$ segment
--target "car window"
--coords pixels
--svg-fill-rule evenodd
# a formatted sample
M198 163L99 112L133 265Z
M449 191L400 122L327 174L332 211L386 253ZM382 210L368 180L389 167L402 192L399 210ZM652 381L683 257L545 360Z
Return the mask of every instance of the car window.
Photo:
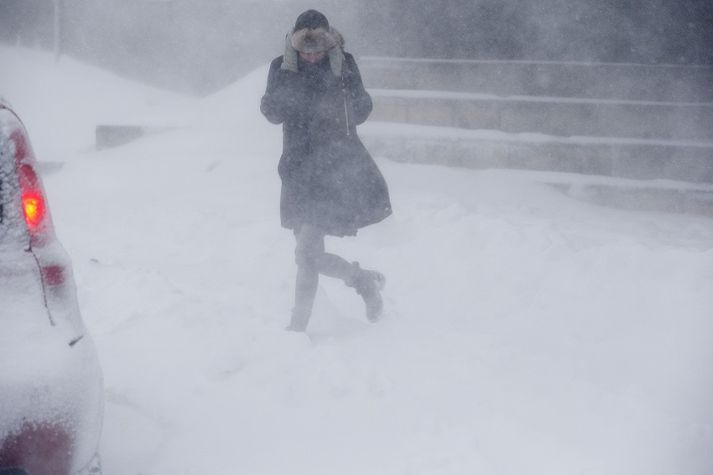
M4 223L5 219L4 207L5 207L4 203L3 194L3 177L0 173L0 227L2 227ZM2 232L0 228L0 233Z
M11 233L11 224L13 221L13 213L10 205L13 201L15 193L13 192L11 175L14 175L14 159L11 159L12 155L9 141L0 123L0 243L6 241L9 233Z
M24 225L24 216L16 166L14 140L10 139L12 133L23 133L22 126L16 116L8 109L0 108L0 245L4 251L27 246L27 229Z
M7 232L8 224L7 225L8 218L7 213L9 198L7 173L8 174L6 163L5 142L0 136L0 243L2 243Z
M9 152L4 132L0 128L0 238L1 238L7 225L6 226L7 218L6 213L7 203L9 198L8 194L7 185L8 181L7 176L9 172L7 163Z

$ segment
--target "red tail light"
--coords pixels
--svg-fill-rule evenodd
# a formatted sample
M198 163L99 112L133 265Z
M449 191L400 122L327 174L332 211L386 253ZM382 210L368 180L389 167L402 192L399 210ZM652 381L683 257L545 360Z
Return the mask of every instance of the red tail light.
M43 279L46 285L53 287L62 285L65 281L65 268L60 265L50 265L41 268Z
M37 233L41 228L46 216L46 204L36 173L30 165L24 164L19 167L19 177L21 188L21 197L24 216L27 226L31 233Z
M10 138L14 145L15 159L20 187L22 210L28 230L35 241L45 231L47 226L48 212L46 202L41 183L33 167L34 157L26 136L22 129L17 128L10 134Z
M73 440L66 429L57 423L45 423L37 424L25 423L19 433L11 435L0 442L0 472L4 472L3 467L21 467L28 473L34 475L51 475L70 474ZM16 472L11 470L11 474Z

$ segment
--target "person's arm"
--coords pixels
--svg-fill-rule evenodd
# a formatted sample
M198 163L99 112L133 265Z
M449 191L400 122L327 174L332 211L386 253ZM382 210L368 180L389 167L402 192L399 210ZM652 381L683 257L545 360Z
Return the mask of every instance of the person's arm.
M350 53L345 53L346 66L345 73L345 81L350 93L354 116L356 124L364 123L372 110L373 106L372 99L364 87L360 73L354 57Z
M291 120L297 120L304 109L305 95L305 91L303 85L303 80L300 74L290 71L281 68L282 61L282 57L273 60L269 71L266 91L261 101L260 109L263 114L271 123L278 124Z

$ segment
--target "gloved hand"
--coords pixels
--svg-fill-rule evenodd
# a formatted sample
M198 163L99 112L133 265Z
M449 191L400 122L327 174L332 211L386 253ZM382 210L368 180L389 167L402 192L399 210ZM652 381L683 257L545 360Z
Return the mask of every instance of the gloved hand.
M298 52L294 48L291 43L291 33L288 33L285 40L285 51L283 57L283 61L280 69L294 72L298 72Z
M345 57L342 49L340 45L336 45L328 51L328 55L332 72L336 77L341 77L343 64Z

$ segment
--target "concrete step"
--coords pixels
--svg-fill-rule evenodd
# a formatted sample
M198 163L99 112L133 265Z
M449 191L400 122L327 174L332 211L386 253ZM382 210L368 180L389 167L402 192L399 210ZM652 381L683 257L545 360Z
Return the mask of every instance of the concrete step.
M669 187L654 183L635 186L617 184L597 183L582 184L578 183L550 183L553 187L571 198L598 205L640 211L653 211L683 214L692 214L713 217L713 188L707 189L692 189Z
M177 126L149 125L123 124L100 124L95 127L95 146L97 150L122 146L146 136L165 132L177 128Z
M633 179L664 179L700 183L713 183L713 142L692 142L614 138L610 137L561 137L538 134L514 134L498 131L453 129L444 127L430 127L369 121L360 128L360 135L372 154L403 162L437 164L480 169L499 168L566 172Z
M687 165L681 163L681 170L675 173L662 169L645 171L630 169L635 163L617 164L613 155L606 156L606 150L598 147L603 144L590 143L594 147L587 156L577 155L589 145L577 144L568 150L565 143L558 143L562 147L546 150L545 144L555 145L542 136L523 136L487 131L476 131L481 136L468 138L454 130L389 124L368 123L360 128L360 134L372 154L397 161L418 164L431 164L491 170L487 173L504 173L506 168L530 181L544 184L574 199L592 204L628 210L692 214L713 217L713 166L707 167L709 180L701 183L690 183L687 173L680 173ZM560 156L551 155L552 150L559 150Z
M382 89L441 90L459 92L477 92L505 96L516 95L569 97L597 99L623 99L647 101L682 102L713 102L713 66L653 65L610 63L462 60L447 60L396 58L362 57L359 64L367 88Z
M565 136L591 136L624 137L690 140L713 140L713 103L683 103L622 100L601 100L552 97L518 96L501 97L487 94L404 90L370 89L374 102L374 109L371 118L378 121L474 129L493 129L508 132L537 132L550 135Z

